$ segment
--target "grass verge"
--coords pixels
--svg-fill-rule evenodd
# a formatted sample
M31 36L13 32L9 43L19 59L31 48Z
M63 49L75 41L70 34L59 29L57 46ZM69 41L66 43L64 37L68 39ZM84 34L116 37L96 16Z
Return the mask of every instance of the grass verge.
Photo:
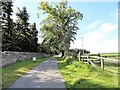
M27 72L32 68L37 65L43 61L47 60L47 59L51 57L47 57L45 58L38 58L34 63L32 60L28 60L15 63L16 64L11 64L1 68L0 69L2 69L2 88L7 88L20 77Z
M106 70L103 71L102 69L97 67L93 67L92 65L85 64L81 62L79 62L75 60L69 59L70 58L64 59L58 58L58 62L59 70L60 70L62 75L63 75L64 81L65 79L66 88L68 88L68 90L74 90L74 88L97 88L97 90L100 90L104 88L118 88L118 75L117 73L113 73Z

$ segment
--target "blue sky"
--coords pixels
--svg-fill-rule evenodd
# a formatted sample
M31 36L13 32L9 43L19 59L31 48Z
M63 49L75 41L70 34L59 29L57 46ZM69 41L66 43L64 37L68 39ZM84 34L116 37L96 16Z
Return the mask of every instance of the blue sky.
M85 0L86 2L68 2L68 6L70 6L76 10L76 11L80 11L83 15L84 16L83 20L79 20L78 23L79 30L77 32L76 38L75 42L71 44L71 48L77 48L84 48L91 51L93 53L111 52L117 52L118 50L118 2L88 2ZM27 7L27 10L30 15L30 23L34 22L37 24L37 28L39 32L40 30L40 23L45 17L37 7L38 7L39 3L42 0L15 0L13 6L14 4L13 11L14 9L13 17L14 21L16 19L15 12L17 12L17 7L22 8L23 6ZM40 18L37 18L37 13L40 13ZM41 42L40 36L39 38L39 42ZM82 38L83 36L83 41L82 43L81 36ZM82 46L82 44L83 42L83 47ZM116 1L118 0L114 0Z

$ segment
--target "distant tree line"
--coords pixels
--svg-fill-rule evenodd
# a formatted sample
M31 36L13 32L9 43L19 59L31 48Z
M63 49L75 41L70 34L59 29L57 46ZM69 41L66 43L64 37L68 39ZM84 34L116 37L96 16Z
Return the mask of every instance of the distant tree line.
M1 7L2 13L1 12L2 17L1 18L2 26L1 24L2 28L2 51L13 51L30 52L37 52L38 50L38 46L39 46L37 42L38 42L38 32L36 28L36 23L30 24L29 21L29 15L27 11L26 7L21 8L23 9L18 8L18 12L16 13L17 19L16 21L12 21L14 20L11 18L13 11L12 6L13 8L13 2L0 2L1 3Z

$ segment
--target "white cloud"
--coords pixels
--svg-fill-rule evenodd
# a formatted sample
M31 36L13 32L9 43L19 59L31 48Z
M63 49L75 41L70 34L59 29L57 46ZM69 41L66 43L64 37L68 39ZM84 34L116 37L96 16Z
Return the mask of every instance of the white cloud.
M119 19L118 18L118 9L116 9L115 12L114 16L115 14L115 18Z
M117 30L117 26L119 25L115 24L107 23L102 23L104 24L100 25L96 31L85 34L84 37L83 41L84 47L85 49L89 50L93 53L108 52L117 52L117 46L118 48L117 39L113 40L109 40L105 41L103 40L105 39L107 34L112 33L112 31ZM82 48L82 42L80 38L81 37L77 38L77 39L74 44L71 44L71 48Z
M117 24L105 23L99 28L101 32L106 33L108 33L112 31L117 29L118 25Z
M89 25L88 24L88 28L95 28L98 24L100 21L101 20L96 20L96 21L92 23Z
M112 31L117 29L117 24L103 23L105 24L103 24L99 27L97 28L99 29L93 32L87 33L85 36L85 42L88 42L91 44L92 42L93 46L96 42L97 43L104 38L105 38L105 37L107 34L112 32ZM86 43L86 44L87 44L88 43Z
M110 14L111 17L114 18L115 21L118 21L118 9L115 10L111 13ZM119 11L119 13L120 13L120 12Z
M93 49L93 53L95 53L102 52L100 53L109 52L118 52L118 39L111 39L113 40L109 40L105 42L100 44Z

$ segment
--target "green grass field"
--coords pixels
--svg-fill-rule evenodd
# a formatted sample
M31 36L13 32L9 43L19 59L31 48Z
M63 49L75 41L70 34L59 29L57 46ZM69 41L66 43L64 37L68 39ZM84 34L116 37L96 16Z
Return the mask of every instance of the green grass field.
M120 53L101 53L102 58L103 57L107 57L115 59L118 59L120 57Z
M110 52L112 53L101 53L100 52L101 56L114 57L119 57L120 55L120 53L114 53ZM94 55L94 54L93 53L93 55Z
M116 73L110 72L106 70L103 71L101 68L97 67L96 68L91 65L85 64L81 62L79 62L75 60L70 59L68 58L69 59L64 59L58 58L58 65L61 72L65 81L66 86L68 89L69 90L75 90L72 88L97 88L97 90L101 90L103 88L117 88L118 86L118 74Z
M41 58L37 59L34 63L32 60L28 60L20 62L14 63L16 64L11 64L2 68L1 67L0 69L2 69L2 88L7 88L8 87L20 77L28 71L30 71L28 70L42 62L43 61L47 60L48 58L49 57L45 58Z

